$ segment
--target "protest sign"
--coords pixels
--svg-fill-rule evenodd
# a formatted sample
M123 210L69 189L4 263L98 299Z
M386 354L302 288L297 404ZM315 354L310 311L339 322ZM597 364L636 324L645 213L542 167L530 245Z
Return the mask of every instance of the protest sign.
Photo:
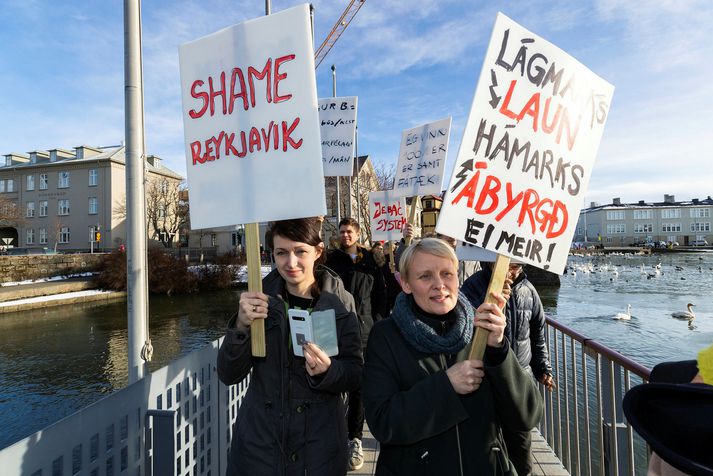
M181 46L179 51L188 182L190 190L190 220L193 229L320 215L326 214L315 75L309 7L305 4L271 15L243 22Z
M438 232L535 266L561 274L565 266L569 247L610 106L614 88L557 47L528 31L502 14L498 14L457 157L456 164L444 200L437 226Z
M451 117L403 131L393 190L395 195L408 197L433 194L441 196L443 173L445 166L451 121Z
M401 239L403 232L403 228L406 222L406 202L404 197L397 197L393 195L392 191L377 191L369 193L369 206L371 233L372 242L380 240L397 240Z
M324 176L353 176L354 147L356 130L357 102L357 97L333 97L331 98L320 98L318 102L321 134L322 159Z

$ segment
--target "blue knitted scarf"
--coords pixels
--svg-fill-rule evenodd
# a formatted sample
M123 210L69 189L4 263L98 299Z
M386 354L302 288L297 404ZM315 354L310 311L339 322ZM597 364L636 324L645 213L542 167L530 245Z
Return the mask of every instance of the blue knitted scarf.
M431 354L438 354L442 353L449 354L457 353L471 342L473 333L474 309L463 293L459 292L457 304L453 311L456 315L456 323L443 335L439 335L434 329L419 318L421 312L416 305L412 295L401 292L397 297L391 316L400 332L409 344L421 352Z

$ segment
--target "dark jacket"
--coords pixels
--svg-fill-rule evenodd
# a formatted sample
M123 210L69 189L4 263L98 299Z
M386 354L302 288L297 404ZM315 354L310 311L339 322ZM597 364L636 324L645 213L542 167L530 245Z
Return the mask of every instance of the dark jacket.
M544 374L552 374L552 370L545 341L545 316L539 295L523 271L512 285L512 292L505 309L507 322L506 333L518 361L526 369L530 368L535 378L539 380ZM476 308L484 301L491 275L490 269L483 268L464 282L461 290Z
M362 363L361 341L352 298L344 289L340 280L330 271L323 268L316 273L322 291L314 306L314 310L335 309L339 348L339 354L331 359L331 365L325 374L310 378L305 369L304 358L295 356L289 347L290 334L286 311L284 281L275 269L263 281L263 293L270 295L268 316L265 322L266 358L252 358L249 335L239 332L234 326L236 315L231 319L225 338L219 350L217 366L219 379L227 385L238 383L253 370L247 394L239 409L228 457L227 475L332 475L347 474L347 436L344 404L340 394L357 388L360 382Z
M386 290L383 276L370 251L360 247L359 249L360 257L357 262L353 262L349 254L339 249L330 250L327 260L326 266L336 272L343 281L345 289L353 296L356 308L356 312L361 326L362 344L365 349L369 334L375 322L387 316L387 307Z
M469 395L460 395L455 392L446 373L446 355L427 355L414 349L404 338L392 318L375 324L367 349L362 390L367 422L372 433L381 444L376 475L506 475L511 467L505 453L500 434L500 426L526 431L535 426L541 417L542 401L533 381L519 365L510 348L499 365L489 365L488 352L484 360L486 376L479 389ZM467 356L468 346L459 355L461 359Z

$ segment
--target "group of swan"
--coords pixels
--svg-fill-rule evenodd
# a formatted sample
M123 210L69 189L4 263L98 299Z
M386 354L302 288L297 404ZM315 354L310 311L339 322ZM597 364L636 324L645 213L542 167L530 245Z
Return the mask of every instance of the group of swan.
M687 311L679 311L671 313L671 316L674 318L684 320L691 321L696 317L691 307L694 307L694 304L688 302L687 307ZM627 304L626 312L620 312L614 315L612 319L621 320L631 320L631 304Z

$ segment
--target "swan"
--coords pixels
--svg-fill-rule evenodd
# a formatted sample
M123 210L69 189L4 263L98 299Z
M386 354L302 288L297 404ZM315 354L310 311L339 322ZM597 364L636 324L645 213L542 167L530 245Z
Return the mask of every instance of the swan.
M613 319L622 320L630 320L631 318L631 305L627 303L627 308L626 313L622 313L620 312L613 316Z
M691 320L695 318L695 315L692 309L693 306L694 308L694 304L688 302L687 307L687 311L681 311L673 312L671 315L673 318L685 320Z

